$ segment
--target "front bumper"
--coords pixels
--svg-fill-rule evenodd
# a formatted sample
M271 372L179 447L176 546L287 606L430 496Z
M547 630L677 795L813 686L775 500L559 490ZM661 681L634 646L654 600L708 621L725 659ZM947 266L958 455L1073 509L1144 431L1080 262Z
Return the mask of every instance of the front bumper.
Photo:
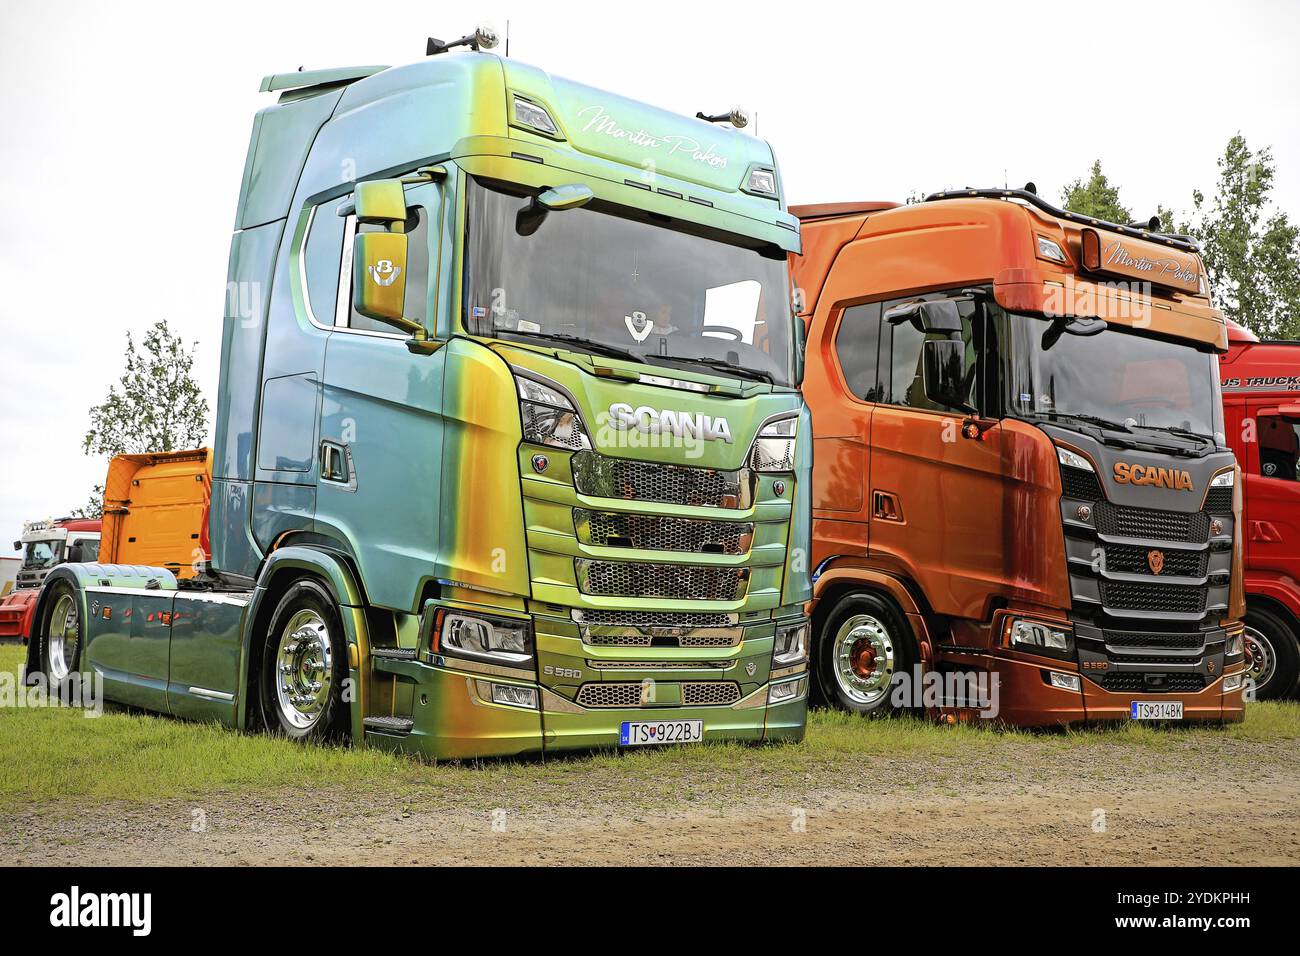
M534 617L537 654L533 672L440 654L420 648L414 660L371 658L376 677L392 679L391 693L385 695L394 716L410 718L410 729L402 732L366 727L366 742L439 759L462 759L620 747L621 724L626 721L702 720L705 741L798 741L804 737L808 685L806 663L771 671L772 635L778 622L749 625L739 645L720 651L715 649L591 647L583 642L576 629L552 618ZM647 702L640 706L583 706L581 689L588 685L648 684ZM737 684L736 701L720 705L694 705L683 702L685 685L697 688ZM537 709L493 702L492 684L505 684L536 691ZM768 702L772 686L794 687L794 693L777 703ZM725 658L726 669L696 667L706 658ZM591 667L592 663L648 665L633 668Z

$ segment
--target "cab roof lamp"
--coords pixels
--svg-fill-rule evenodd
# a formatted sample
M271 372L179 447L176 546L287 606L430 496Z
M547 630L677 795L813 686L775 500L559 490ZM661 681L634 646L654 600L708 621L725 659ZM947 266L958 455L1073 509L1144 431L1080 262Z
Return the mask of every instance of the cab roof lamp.
M1066 256L1060 245L1055 241L1045 236L1037 235L1037 251L1039 257L1063 264L1067 262Z
M748 113L739 106L734 106L729 112L717 114L706 114L702 111L696 113L696 117L706 122L713 123L730 122L735 128L744 129L749 123Z
M444 41L431 37L427 38L426 55L430 56L439 54L460 46L467 46L475 52L495 48L498 43L498 36L495 30L488 26L479 26L473 33L452 41Z
M513 103L513 121L515 125L520 126L553 138L559 138L558 126L544 107L515 93L512 97Z

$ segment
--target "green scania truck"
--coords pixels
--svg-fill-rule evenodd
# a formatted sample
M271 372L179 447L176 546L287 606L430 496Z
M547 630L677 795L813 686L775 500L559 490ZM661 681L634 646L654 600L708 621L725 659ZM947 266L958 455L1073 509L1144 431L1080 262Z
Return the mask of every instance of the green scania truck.
M446 758L705 740L800 740L805 726L811 421L800 395L801 327L793 321L786 254L799 248L798 221L786 211L775 159L766 142L706 119L681 116L564 79L486 51L482 33L457 52L431 40L430 57L414 64L269 75L261 87L279 98L255 117L231 246L207 537L212 560L184 581L162 567L64 564L46 580L27 657L27 679L60 683L96 674L108 699L168 714L310 739L343 738Z

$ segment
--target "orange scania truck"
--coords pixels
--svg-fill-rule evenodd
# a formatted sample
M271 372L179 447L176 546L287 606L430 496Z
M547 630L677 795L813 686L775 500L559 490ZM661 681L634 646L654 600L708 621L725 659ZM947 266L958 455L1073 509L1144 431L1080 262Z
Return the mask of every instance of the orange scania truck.
M804 254L791 258L801 313L808 326L805 389L814 424L813 529L815 687L824 703L860 713L921 708L949 720L980 715L1023 727L1121 719L1237 721L1243 719L1243 600L1238 469L1225 441L1217 355L1227 349L1226 321L1211 303L1199 251L1192 241L1143 226L1104 222L1057 209L1038 197L1031 184L1024 189L941 192L915 204L845 203L791 208L801 220Z

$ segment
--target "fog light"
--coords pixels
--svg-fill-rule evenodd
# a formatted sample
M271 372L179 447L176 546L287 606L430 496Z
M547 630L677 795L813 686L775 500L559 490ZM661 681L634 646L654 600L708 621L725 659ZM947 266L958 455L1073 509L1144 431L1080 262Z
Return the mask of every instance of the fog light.
M1224 693L1231 693L1240 690L1243 684L1243 672L1230 675L1224 677L1222 689Z
M530 709L537 710L537 690L533 688L492 683L491 688L491 695L494 703Z
M1056 672L1049 672L1049 681L1051 686L1069 691L1078 692L1081 688L1081 680L1079 675Z
M801 696L804 679L796 680L771 685L769 689L769 704L776 704L796 699Z

